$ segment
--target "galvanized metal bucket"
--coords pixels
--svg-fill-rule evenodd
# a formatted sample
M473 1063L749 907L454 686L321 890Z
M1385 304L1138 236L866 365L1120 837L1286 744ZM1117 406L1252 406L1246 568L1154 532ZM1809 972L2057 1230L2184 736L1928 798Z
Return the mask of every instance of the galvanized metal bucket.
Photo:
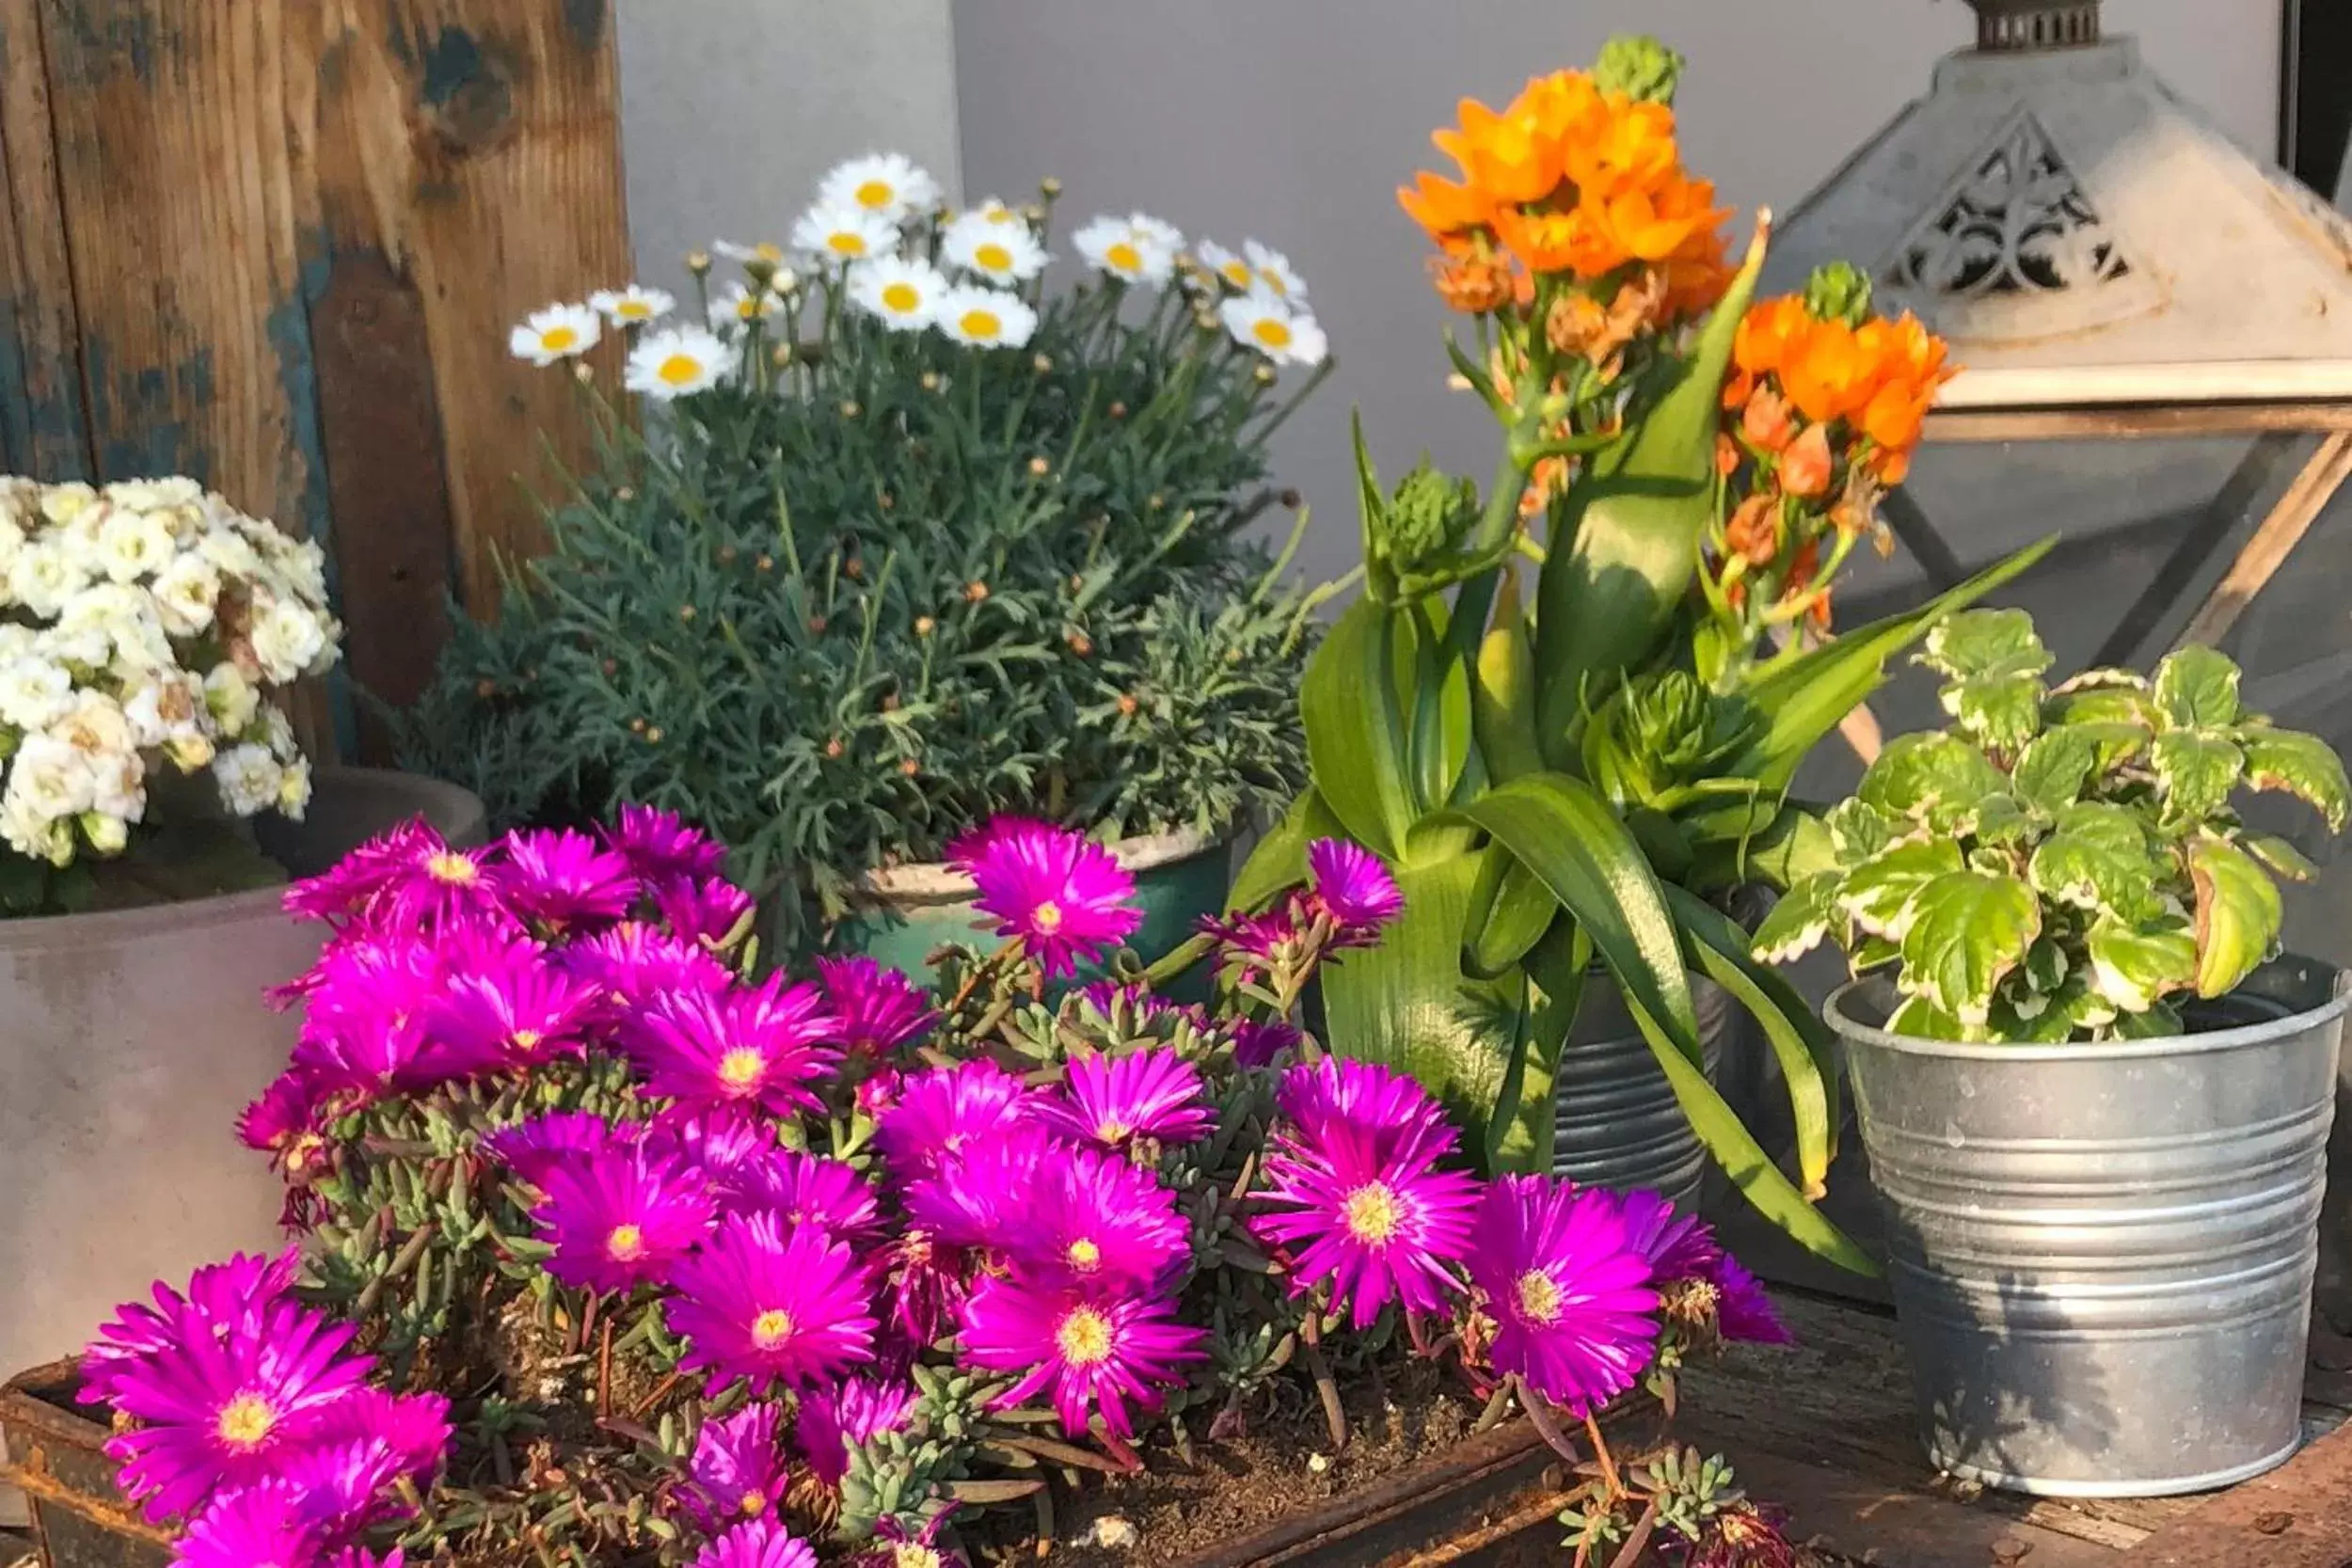
M1824 1015L1845 1041L1863 1136L1888 1217L1889 1282L1913 1369L1929 1457L1954 1475L2007 1489L2061 1497L2150 1497L2221 1488L2279 1465L2298 1447L2308 1327L2343 1016L2352 993L2332 967L2291 957L2265 966L2184 1037L2055 1046L1944 1044L1884 1033L1896 996L1883 977L1850 985L1831 996Z
M1555 1173L1611 1190L1655 1189L1689 1211L1698 1206L1708 1161L1653 1053L1628 1012L1620 989L1605 970L1587 975L1576 1020L1562 1052L1556 1081ZM1695 975L1691 981L1708 1073L1716 1075L1733 1012L1726 992Z

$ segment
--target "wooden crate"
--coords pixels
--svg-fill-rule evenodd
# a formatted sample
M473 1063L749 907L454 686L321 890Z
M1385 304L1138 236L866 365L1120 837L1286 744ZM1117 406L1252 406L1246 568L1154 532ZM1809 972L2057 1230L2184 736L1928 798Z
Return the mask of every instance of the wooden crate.
M507 356L507 331L529 309L628 277L612 0L0 0L0 469L54 480L185 472L329 548L354 681L392 702L415 695L445 634L444 596L453 592L476 611L495 604L500 557L532 550L540 513L525 483L548 489L541 432L564 461L580 457L587 437L575 388Z

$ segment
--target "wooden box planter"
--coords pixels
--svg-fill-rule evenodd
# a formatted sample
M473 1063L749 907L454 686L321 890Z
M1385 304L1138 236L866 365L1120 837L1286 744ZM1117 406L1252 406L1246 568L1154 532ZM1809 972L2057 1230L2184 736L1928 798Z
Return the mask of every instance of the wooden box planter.
M21 1490L28 1501L33 1542L46 1568L166 1568L171 1558L170 1534L148 1523L126 1501L115 1482L116 1466L102 1451L109 1431L80 1412L73 1400L79 1379L75 1362L62 1361L25 1372L0 1387L0 1482Z

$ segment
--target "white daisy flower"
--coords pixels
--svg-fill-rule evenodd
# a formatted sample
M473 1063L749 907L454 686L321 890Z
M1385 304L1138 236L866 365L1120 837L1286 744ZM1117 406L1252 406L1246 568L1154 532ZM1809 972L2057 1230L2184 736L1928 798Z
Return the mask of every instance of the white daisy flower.
M1255 240L1246 240L1243 248L1255 283L1244 285L1261 287L1284 303L1295 309L1304 309L1308 288L1285 255Z
M1184 244L1184 236L1178 229L1165 221L1141 213L1132 213L1125 221L1130 232L1139 243L1172 253L1181 251Z
M801 216L792 232L793 245L822 263L848 263L874 260L896 251L899 236L890 220L859 207L822 202Z
M733 356L724 341L705 328L688 326L661 329L645 336L631 352L627 366L626 384L628 388L665 401L705 390L717 384L731 367Z
M965 218L980 220L995 226L1021 224L1025 227L1025 221L1018 209L997 198L991 196L972 204L961 216Z
M1327 336L1311 316L1292 311L1278 298L1262 290L1224 301L1218 311L1229 333L1238 342L1254 349L1277 363L1310 365L1320 363L1327 355Z
M1047 264L1047 253L1025 223L1000 223L980 213L966 213L946 226L943 238L943 254L949 262L1002 287L1036 277Z
M1237 292L1248 292L1253 284L1254 276L1249 262L1242 256L1213 241L1203 239L1197 245L1195 255L1201 266L1216 276L1222 283Z
M861 210L895 224L912 214L934 210L941 198L940 185L930 174L898 153L879 153L851 159L832 169L819 185L818 204Z
M1136 227L1134 220L1106 215L1096 218L1075 232L1072 241L1081 255L1099 271L1130 282L1165 283L1172 274L1178 245L1163 244Z
M530 313L524 324L514 328L510 338L510 354L543 368L587 352L601 340L602 321L596 311L583 305L558 303Z
M588 304L615 326L643 325L669 313L675 306L675 298L666 292L632 283L618 291L601 291L591 295Z
M1030 306L1014 293L964 284L950 290L941 302L935 322L943 332L959 342L980 347L1017 347L1026 343L1037 326L1037 315Z
M765 289L755 289L739 280L710 301L707 314L714 328L726 328L774 317L783 304L776 294Z
M896 330L916 331L935 322L942 300L951 293L947 278L929 262L888 255L850 269L849 291L851 301Z
M762 242L749 245L725 240L714 240L711 248L719 256L740 262L761 261L773 266L782 266L788 259L784 247L771 242Z

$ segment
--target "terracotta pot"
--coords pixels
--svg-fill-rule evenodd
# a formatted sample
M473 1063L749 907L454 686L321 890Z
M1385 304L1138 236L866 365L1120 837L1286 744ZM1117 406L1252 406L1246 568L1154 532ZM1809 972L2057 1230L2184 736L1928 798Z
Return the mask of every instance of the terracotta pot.
M236 1113L287 1064L298 1020L265 1008L262 992L300 974L316 958L323 928L287 920L275 888L157 908L0 923L0 1367L19 1368L75 1352L119 1302L231 1252L278 1246L281 1189L263 1161L235 1140ZM298 877L321 871L373 834L421 813L455 842L480 843L485 830L481 803L467 790L413 776L363 769L322 769L307 822L262 825L263 847Z

